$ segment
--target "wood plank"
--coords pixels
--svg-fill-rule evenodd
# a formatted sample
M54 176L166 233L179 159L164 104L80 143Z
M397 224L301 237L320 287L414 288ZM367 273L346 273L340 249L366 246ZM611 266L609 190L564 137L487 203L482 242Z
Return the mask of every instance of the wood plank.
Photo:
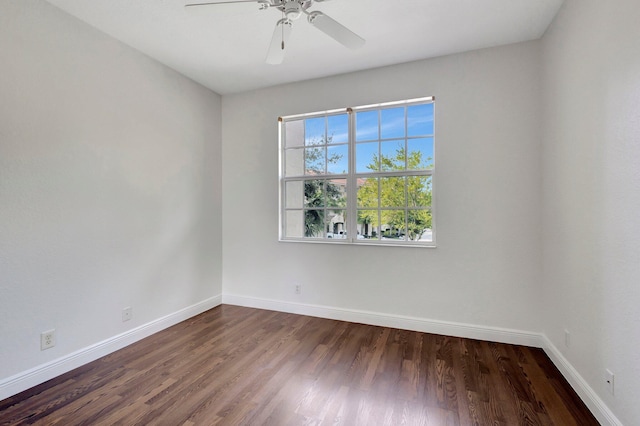
M52 424L141 425L308 425L485 425L598 425L597 421L542 351L538 349L407 331L241 307L222 305L73 371L0 402L0 425Z

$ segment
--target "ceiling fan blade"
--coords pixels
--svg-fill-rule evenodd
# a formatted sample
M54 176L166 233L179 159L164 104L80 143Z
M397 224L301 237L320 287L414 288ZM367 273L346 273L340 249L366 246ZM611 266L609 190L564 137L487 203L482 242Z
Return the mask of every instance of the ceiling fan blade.
M203 6L214 5L223 4L236 3L240 3L259 2L256 0L223 0L219 1L212 1L200 3L195 3L185 4L185 8L190 7Z
M276 24L266 58L266 63L274 65L280 64L283 62L285 50L292 31L292 22L286 19L282 19Z
M309 14L308 19L309 23L348 48L352 49L356 49L361 47L365 44L365 40L350 30L327 15L319 11L315 11Z

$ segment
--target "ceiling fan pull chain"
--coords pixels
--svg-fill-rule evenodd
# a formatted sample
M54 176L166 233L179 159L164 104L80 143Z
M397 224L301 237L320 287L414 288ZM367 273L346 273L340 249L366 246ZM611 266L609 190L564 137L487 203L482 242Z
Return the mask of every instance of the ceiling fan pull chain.
M284 22L282 26L281 24L281 36L282 34L281 43L281 50L285 51L283 50L285 49L284 36L284 24L285 26ZM282 14L282 19L284 19L285 15L283 9Z

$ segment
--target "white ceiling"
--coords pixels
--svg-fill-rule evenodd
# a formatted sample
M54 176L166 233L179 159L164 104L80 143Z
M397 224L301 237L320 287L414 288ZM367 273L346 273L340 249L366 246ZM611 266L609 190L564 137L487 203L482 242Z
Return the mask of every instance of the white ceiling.
M367 40L364 47L356 51L349 50L310 25L303 16L295 22L283 65L268 65L264 61L273 30L282 14L273 8L261 12L255 3L237 3L194 8L183 8L189 0L46 0L72 15L150 56L220 94L239 92L286 83L433 57L540 38L554 18L563 0L334 0L317 3L309 10L320 10Z

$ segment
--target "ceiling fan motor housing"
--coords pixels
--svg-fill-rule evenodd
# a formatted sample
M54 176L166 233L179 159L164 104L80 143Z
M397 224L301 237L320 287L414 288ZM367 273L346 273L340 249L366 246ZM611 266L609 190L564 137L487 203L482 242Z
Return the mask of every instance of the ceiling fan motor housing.
M311 5L312 1L306 0L284 0L283 3L282 10L288 20L294 20L298 19L303 12L305 10Z

